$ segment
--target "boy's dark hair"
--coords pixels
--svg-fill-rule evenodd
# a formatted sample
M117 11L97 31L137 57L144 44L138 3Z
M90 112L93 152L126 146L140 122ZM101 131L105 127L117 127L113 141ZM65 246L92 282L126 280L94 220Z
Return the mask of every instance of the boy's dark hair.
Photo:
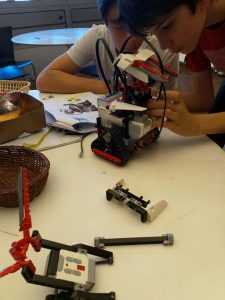
M161 18L167 15L179 6L184 5L188 6L193 14L195 13L197 4L200 0L142 0L144 1L136 0L119 0L120 18L127 24L130 31L135 34L142 34L146 35L149 27L156 25L160 22Z
M109 12L112 7L117 4L118 1L116 0L97 0L97 2L98 8L102 16L103 20L107 23L107 20Z

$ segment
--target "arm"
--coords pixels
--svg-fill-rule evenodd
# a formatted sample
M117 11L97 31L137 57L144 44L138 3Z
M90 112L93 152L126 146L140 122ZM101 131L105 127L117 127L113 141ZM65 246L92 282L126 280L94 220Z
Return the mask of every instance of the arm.
M107 89L104 82L100 80L91 78L87 78L76 75L76 74L80 69L70 58L67 53L65 53L57 58L44 69L39 75L36 82L37 88L42 92L67 93L76 93L89 91L95 93L106 93Z
M213 100L213 91L211 77L211 73L208 71L204 71L195 74L195 88L190 94L183 94L176 92L167 92L167 106L165 114L166 118L163 126L178 134L185 136L193 136L210 134L221 133L225 133L225 113L221 112L212 114L198 113L193 114L188 110L191 110L191 105L194 112L196 112L197 108L201 111L206 111L212 106ZM163 116L163 110L164 100L159 100L158 102L151 100L148 105L150 116ZM161 120L159 120L154 122L156 127L160 127Z
M169 104L168 108L166 111L166 121L163 126L178 134L184 136L195 136L213 134L225 133L225 112L216 113L212 114L193 114L189 113L182 101L178 101L172 104Z
M185 87L180 88L183 92L167 91L167 99L175 99L178 97L182 98L182 100L185 104L188 110L193 113L197 113L208 112L214 103L214 92L212 78L211 70L206 70L201 72L193 72L189 71L188 77L192 77L192 82L191 87L188 87L189 91L187 92L185 91ZM184 83L182 83L186 85L185 78L183 79Z
M197 114L193 114L188 111L180 94L175 98L169 98L167 102L167 106L165 114L165 120L163 126L178 134L186 137L204 135L208 134L225 133L225 112L216 113L210 114L203 113ZM150 117L158 116L162 116L163 111L162 106L165 102L162 100L157 101L150 101L149 106L150 108L149 113ZM161 120L155 120L153 125L159 128L161 124Z

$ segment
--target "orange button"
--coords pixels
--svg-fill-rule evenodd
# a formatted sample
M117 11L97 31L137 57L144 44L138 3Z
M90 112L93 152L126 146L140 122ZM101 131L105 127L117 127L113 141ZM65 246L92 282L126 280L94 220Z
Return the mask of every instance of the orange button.
M81 265L77 265L77 269L81 271L85 271L85 266Z

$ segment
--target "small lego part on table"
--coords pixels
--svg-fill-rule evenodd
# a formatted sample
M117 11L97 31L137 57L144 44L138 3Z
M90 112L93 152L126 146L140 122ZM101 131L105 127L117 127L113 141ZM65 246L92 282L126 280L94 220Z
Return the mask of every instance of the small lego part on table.
M160 236L148 237L141 237L121 238L112 238L108 239L103 237L96 237L94 240L94 246L102 249L106 246L113 246L128 245L132 245L151 244L162 244L165 246L173 245L174 241L174 239L173 234L169 233L170 234L164 234Z
M73 293L65 292L58 293L57 298L56 297L53 293L53 295L48 295L46 298L46 300L115 300L115 294L114 292L106 293L89 293L81 290L77 290Z
M152 222L162 211L167 205L167 203L164 199L152 205L150 205L150 200L147 201L143 200L143 196L139 197L131 193L128 188L125 187L125 183L123 179L120 180L120 181L115 184L112 188L107 190L106 193L106 197L108 201L112 200L114 198L118 201L125 204L127 206L136 212L141 215L141 220L143 223L147 221Z

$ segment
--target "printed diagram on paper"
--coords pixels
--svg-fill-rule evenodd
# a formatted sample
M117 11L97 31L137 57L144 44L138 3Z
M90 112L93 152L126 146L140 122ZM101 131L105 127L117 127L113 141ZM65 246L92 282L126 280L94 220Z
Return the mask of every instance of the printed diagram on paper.
M61 95L61 97L57 95L47 95L41 99L44 105L46 117L46 121L48 125L80 133L84 133L89 132L96 130L96 118L98 117L98 113L97 100L98 96L89 92L72 95Z

